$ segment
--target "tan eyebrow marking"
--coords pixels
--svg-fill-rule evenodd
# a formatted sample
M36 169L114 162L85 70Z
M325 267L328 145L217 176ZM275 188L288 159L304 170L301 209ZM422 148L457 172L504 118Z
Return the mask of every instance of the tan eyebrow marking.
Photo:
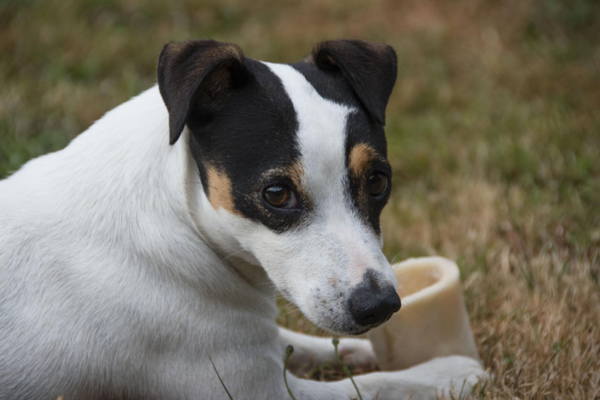
M287 173L292 181L296 186L298 190L303 190L303 176L304 172L302 166L300 162L296 162L285 169Z
M304 171L301 163L298 161L295 163L271 169L266 171L263 175L264 178L267 178L275 176L285 176L289 178L294 184L298 190L303 189L304 183Z
M241 214L235 207L232 195L232 190L231 181L226 174L209 165L206 170L208 181L209 195L208 197L211 204L215 210L222 208L233 214Z
M354 176L358 177L364 175L364 174L372 161L378 158L376 151L371 147L363 143L359 143L353 147L349 155L349 167L350 171Z

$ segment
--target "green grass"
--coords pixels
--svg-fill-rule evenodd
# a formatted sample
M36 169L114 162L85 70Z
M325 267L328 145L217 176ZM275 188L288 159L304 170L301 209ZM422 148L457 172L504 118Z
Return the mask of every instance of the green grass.
M399 55L399 79L388 109L389 152L394 174L394 193L384 217L385 251L389 258L436 254L456 259L461 265L469 310L483 360L496 377L484 390L486 398L555 399L592 399L600 395L600 140L600 4L591 0L551 0L508 2L481 0L446 2L441 0L392 2L261 0L254 1L64 0L0 0L0 178L9 175L27 160L61 148L104 113L155 83L156 58L163 44L170 40L208 37L238 43L252 58L283 62L299 60L318 39L349 37L389 42ZM279 323L309 332L314 328L296 312L282 313Z

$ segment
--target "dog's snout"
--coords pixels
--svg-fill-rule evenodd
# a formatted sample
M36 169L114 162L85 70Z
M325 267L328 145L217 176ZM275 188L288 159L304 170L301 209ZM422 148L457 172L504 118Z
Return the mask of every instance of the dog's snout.
M350 295L349 302L350 311L357 324L364 327L374 327L388 320L392 314L398 311L401 306L401 301L393 286L389 285L383 288L368 286L359 287Z

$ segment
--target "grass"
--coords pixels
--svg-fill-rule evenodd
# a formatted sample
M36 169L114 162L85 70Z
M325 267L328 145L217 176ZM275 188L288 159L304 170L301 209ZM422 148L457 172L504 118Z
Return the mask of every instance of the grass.
M462 269L468 307L482 358L495 377L479 397L493 399L600 399L600 61L600 5L594 0L511 0L503 2L484 0L333 1L217 0L195 1L117 0L0 0L0 176L6 176L32 157L60 149L105 112L155 83L156 58L163 44L170 40L208 37L237 43L253 58L282 62L299 60L317 40L348 36L391 43L399 55L399 79L388 109L389 152L394 174L394 193L383 219L387 255L391 259L437 254L457 260ZM288 304L281 302L280 324L311 333L315 328ZM325 367L315 378L329 380L332 376Z
M338 348L339 342L339 338L335 337L332 339L332 343L334 347L335 356L344 373L351 382L358 396L358 400L363 400L361 393L354 380L351 372L349 367L347 365L343 363L339 355Z
M292 345L288 345L285 350L284 366L283 371L283 379L289 396L291 400L296 400L295 397L292 392L287 381L287 376L288 362L290 357L293 353L294 349Z

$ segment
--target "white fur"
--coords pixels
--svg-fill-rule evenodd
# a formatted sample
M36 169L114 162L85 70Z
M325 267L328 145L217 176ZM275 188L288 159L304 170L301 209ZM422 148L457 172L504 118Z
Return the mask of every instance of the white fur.
M326 339L309 339L283 331L279 343L273 282L281 289L291 290L293 300L318 323L336 325L325 319L310 304L310 291L325 274L319 269L340 267L346 261L363 258L384 268L388 266L374 249L378 239L365 231L347 209L335 215L330 214L338 198L323 199L323 207L312 229L289 235L277 235L255 223L211 207L203 192L188 146L187 130L175 145L168 146L168 115L156 86L110 112L61 151L32 160L0 185L0 399L55 399L61 394L67 399L105 398L106 388L115 388L129 398L160 399L227 399L209 359L211 359L234 399L286 399L288 394L282 379L282 345L292 342L303 353L325 351ZM471 384L482 369L476 362L459 356L435 360L402 372L369 374L355 379L365 399L405 399L434 399L436 388L460 387L464 378ZM327 111L337 110L330 122L322 116L312 125L309 115L299 110L303 142L310 149L320 125L336 130L349 111L303 91L309 89L304 82L296 93L289 83L298 76L279 74L297 109L302 101L315 101ZM325 383L288 378L296 399L348 399L357 397L349 380ZM340 349L346 354L356 354L361 362L372 359L372 352L366 342L343 342ZM329 168L334 179L340 166L320 164L321 157L305 152L304 167ZM358 280L357 263L342 271L351 281ZM312 193L325 195L317 187L324 183L314 180ZM353 233L361 235L368 243L359 245ZM325 262L322 254L333 251L333 255ZM332 240L336 247L324 246Z

